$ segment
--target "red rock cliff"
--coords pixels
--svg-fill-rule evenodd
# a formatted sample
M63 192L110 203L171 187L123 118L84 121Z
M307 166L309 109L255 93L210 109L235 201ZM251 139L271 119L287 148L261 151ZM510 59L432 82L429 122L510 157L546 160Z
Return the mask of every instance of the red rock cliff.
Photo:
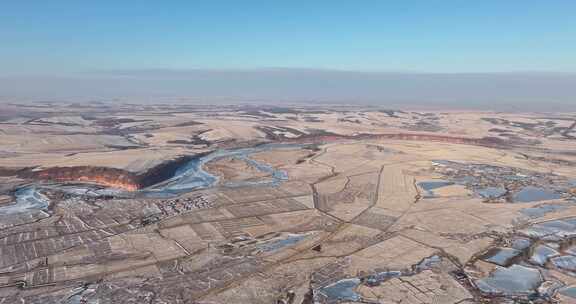
M87 182L132 191L144 188L155 184L172 177L178 168L195 157L199 157L205 154L200 154L193 156L185 156L169 161L163 163L143 173L139 174L116 168L86 166L64 167L53 167L36 171L32 170L28 170L18 175L27 178L64 182Z
M73 181L94 183L106 186L133 191L139 189L138 179L135 174L124 170L112 168L85 166L79 166L75 167L54 167L38 171L32 171L30 177L36 179L48 180L62 182Z

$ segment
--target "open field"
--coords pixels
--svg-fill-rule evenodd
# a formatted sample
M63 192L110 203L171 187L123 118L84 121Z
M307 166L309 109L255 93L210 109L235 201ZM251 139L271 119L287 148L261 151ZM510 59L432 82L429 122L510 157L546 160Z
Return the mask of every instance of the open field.
M0 123L0 303L239 303L301 303L568 303L576 301L576 140L575 113L507 113L450 111L418 112L375 108L146 105L104 105L97 107L55 103L48 105L8 105Z

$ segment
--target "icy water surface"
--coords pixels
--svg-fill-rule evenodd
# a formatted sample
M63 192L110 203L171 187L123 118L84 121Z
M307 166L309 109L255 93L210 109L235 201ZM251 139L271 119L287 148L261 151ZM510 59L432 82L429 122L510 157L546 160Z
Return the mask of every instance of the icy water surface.
M506 194L507 190L502 187L488 187L484 188L475 190L476 193L484 198L490 199L497 198L498 198Z
M507 267L499 267L482 279L475 280L475 284L483 293L511 296L535 297L542 299L552 296L559 288L563 287L563 283L554 279L544 280L543 274L547 274L549 269L557 269L569 275L576 273L576 256L572 255L575 251L572 241L576 234L576 218L566 218L534 224L518 231L516 235L510 239L511 248L495 248L496 254L486 254L490 258L482 257L483 260L504 266L511 253L520 253L510 260L514 265Z
M533 202L549 200L558 199L562 197L560 194L553 191L541 188L531 186L527 186L515 194L513 200L516 202Z
M356 292L356 288L361 284L369 286L376 286L390 279L414 275L426 270L433 268L443 261L441 256L434 255L423 259L420 263L412 265L411 269L400 271L381 271L367 276L343 279L323 287L318 290L320 294L329 300L328 303L334 303L334 301L343 302L350 301L355 302L370 303L372 302L362 302L364 299Z
M548 261L551 257L559 255L559 252L554 249L544 245L538 245L534 250L534 251L529 261L534 264L541 266L544 266Z
M436 195L433 191L433 190L452 185L454 184L453 182L442 180L431 180L433 181L429 181L419 182L418 184L422 189L426 191L425 197L432 197Z
M79 195L92 197L105 196L112 196L116 197L129 198L134 196L134 193L118 189L109 188L105 188L93 185L79 184L75 185L71 184L46 184L42 184L25 186L17 189L14 194L14 201L9 204L0 206L0 215L5 215L23 213L35 210L47 211L50 204L50 199L43 194L44 191L57 190L73 195Z
M567 256L562 256L554 258L551 260L554 265L559 268L565 270L572 271L572 272L576 271L576 257L574 256L569 255Z
M501 266L507 266L512 262L510 261L518 256L522 253L522 251L511 248L494 248L487 256L484 260Z
M73 294L67 298L62 300L62 304L98 304L101 302L97 299L95 299L95 293L98 285L91 284L89 285L80 287L73 290Z
M441 257L437 255L434 255L423 259L421 262L414 266L414 271L416 272L420 272L431 268L437 265L442 261Z
M576 287L572 286L568 287L566 287L559 290L559 293L566 296L576 299Z
M284 247L294 245L298 243L304 239L309 235L307 234L289 234L283 238L279 239L275 239L265 243L259 246L262 251L267 252L275 251Z
M576 246L574 245L573 245L569 247L564 250L565 253L576 256Z
M320 293L321 293L330 299L336 299L342 301L360 301L361 298L360 295L355 292L355 288L362 282L359 278L353 278L349 279L344 279L336 282L320 289Z
M228 157L231 157L242 160L262 172L268 173L272 177L263 180L240 182L236 182L227 186L242 186L258 184L277 184L288 179L287 172L278 170L273 167L250 158L249 155L255 153L265 151L272 149L279 149L294 148L299 146L293 145L263 145L257 147L229 150L219 150L190 161L176 172L175 176L168 180L144 190L141 192L153 195L164 195L168 196L187 192L198 189L213 187L218 181L218 177L204 170L204 165L208 162Z
M380 272L366 277L364 281L366 285L371 286L376 286L387 280L391 278L400 277L404 274L400 271L387 271L385 272Z
M538 238L543 240L554 241L559 241L564 239L570 237L576 236L576 218L569 219L557 220L541 223L535 224L531 226L520 231L520 233L533 238Z
M517 250L523 250L529 248L532 244L532 240L525 238L515 238L512 240L511 247Z
M241 182L226 186L241 186L267 184L278 184L288 179L287 173L283 171L249 158L250 154L273 149L286 149L302 147L294 144L278 145L271 144L256 147L230 150L218 150L209 154L193 159L176 171L175 176L168 180L148 188L134 192L130 192L116 189L96 187L91 185L49 184L26 186L19 189L15 192L15 202L0 207L0 215L5 215L21 213L33 210L47 210L50 202L48 198L41 193L42 189L60 190L75 195L97 196L108 195L116 197L128 198L136 196L151 198L167 198L195 190L212 187L218 182L218 178L205 170L204 166L207 162L227 157L234 157L244 161L258 170L270 174L271 177L261 180Z
M533 294L543 281L542 277L539 270L519 265L513 265L507 268L501 267L494 271L489 277L476 281L476 285L484 292L489 293L510 295L527 294Z
M0 215L8 215L21 213L26 212L32 210L47 210L49 205L49 200L47 197L40 193L38 188L34 186L27 186L17 190L14 195L16 200L13 203L1 206L0 207Z
M531 218L538 218L543 216L547 214L548 213L559 211L566 209L566 205L556 204L545 204L547 205L542 205L529 208L525 208L519 211L523 214Z

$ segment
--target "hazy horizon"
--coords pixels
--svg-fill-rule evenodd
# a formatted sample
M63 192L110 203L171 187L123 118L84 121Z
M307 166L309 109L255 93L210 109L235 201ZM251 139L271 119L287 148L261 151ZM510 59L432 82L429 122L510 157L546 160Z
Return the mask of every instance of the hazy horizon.
M437 73L342 71L343 70L270 68L266 69L237 69L233 70L211 69L172 70L166 69L103 71L55 76L26 76L0 77L0 97L3 101L18 100L46 100L87 101L118 98L150 103L183 100L202 102L232 103L245 102L276 104L291 102L305 102L394 106L415 106L497 110L572 110L575 98L576 73L524 72L496 73Z

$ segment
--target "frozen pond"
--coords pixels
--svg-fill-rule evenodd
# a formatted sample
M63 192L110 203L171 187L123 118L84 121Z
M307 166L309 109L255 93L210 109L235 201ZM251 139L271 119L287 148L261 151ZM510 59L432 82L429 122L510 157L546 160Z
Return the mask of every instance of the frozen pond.
M503 266L513 263L510 267L498 267L493 271L485 274L483 278L475 279L475 285L484 293L514 297L515 296L527 297L531 299L550 299L558 290L572 281L560 280L554 276L550 277L549 269L554 269L570 276L576 275L576 261L574 239L576 235L576 218L572 217L533 224L516 232L517 234L503 242L511 247L499 248L494 248L479 259ZM574 292L574 290L565 290L565 292Z
M565 205L555 204L545 204L547 205L542 205L534 207L528 208L527 208L520 210L521 213L531 218L536 218L541 217L547 214L548 213L553 212L560 211L566 208L566 206Z
M569 219L557 220L535 224L527 228L519 231L523 234L530 237L537 238L544 240L555 241L559 241L576 235L576 219L573 218Z
M381 271L367 276L343 279L318 289L320 295L328 299L328 301L323 303L358 302L365 300L356 292L356 288L361 285L373 286L377 286L390 279L414 275L426 270L428 270L436 266L442 262L442 256L434 255L423 259L417 264L413 265L410 269L402 271L397 270L389 271ZM373 303L371 302L361 302L364 303Z
M522 251L511 248L493 248L487 255L483 260L502 266L508 266L511 262L511 261L522 253Z
M476 193L484 198L490 199L497 198L501 197L507 193L507 190L502 187L488 187L484 188L475 190Z
M566 287L559 290L559 293L566 296L576 299L576 287L570 286L571 287Z
M573 272L576 271L576 257L574 256L568 255L570 256L562 256L554 258L551 260L553 264L557 267L561 269L566 270Z
M327 298L342 301L360 301L361 299L360 295L356 293L355 289L361 282L361 280L357 278L352 278L350 279L344 279L336 282L320 289L319 292Z
M541 188L531 186L527 186L515 194L513 200L516 202L534 202L541 201L559 199L563 197L560 194L553 191Z
M528 248L532 245L532 241L530 239L524 238L515 238L512 240L511 247L517 250L523 250Z
M551 257L559 255L559 252L554 249L544 245L538 245L534 250L534 251L529 261L534 264L541 266L544 266L548 261Z
M571 194L569 190L575 186L574 181L565 176L558 175L554 173L543 173L515 167L497 166L487 164L475 163L462 163L444 160L442 161L437 160L433 162L433 172L441 178L464 186L483 198L489 200L498 200L498 202L513 202L520 203L549 201L547 200L571 199L576 202L576 194ZM531 217L538 217L539 211L546 212L552 209L543 209L541 210L532 210L536 213L528 215Z
M259 247L262 251L267 252L275 251L284 247L294 245L298 243L304 239L309 235L307 234L289 234L284 237L280 239L274 239L267 242L261 245L259 245Z
M537 289L543 281L539 270L519 265L513 265L507 268L501 267L495 270L489 277L476 281L477 287L484 292L488 293L510 295L514 295L531 294L535 293Z
M433 190L452 185L454 184L453 182L442 180L431 180L433 181L429 181L419 182L418 185L420 187L426 192L425 197L432 197L435 195L433 191Z

